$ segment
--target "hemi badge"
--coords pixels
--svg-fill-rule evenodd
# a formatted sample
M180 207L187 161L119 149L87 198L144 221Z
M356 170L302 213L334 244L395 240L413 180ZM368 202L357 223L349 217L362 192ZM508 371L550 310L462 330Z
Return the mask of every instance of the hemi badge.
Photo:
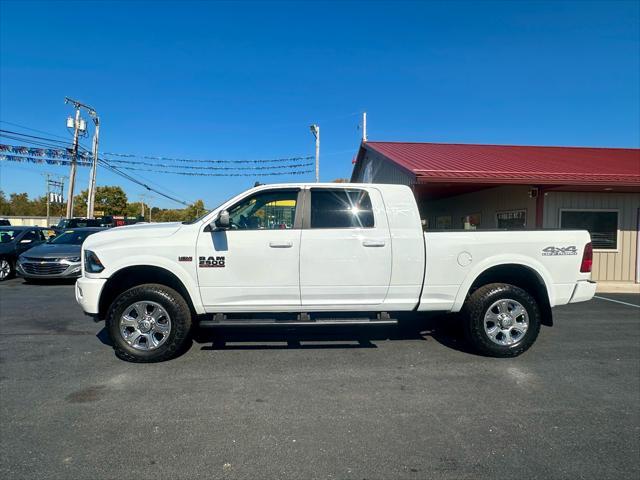
M178 259L178 261L183 262L191 262L192 260L192 256L179 256Z

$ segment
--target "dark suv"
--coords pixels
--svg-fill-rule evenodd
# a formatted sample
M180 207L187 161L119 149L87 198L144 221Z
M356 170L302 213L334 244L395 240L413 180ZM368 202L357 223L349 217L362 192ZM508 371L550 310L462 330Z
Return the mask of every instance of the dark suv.
M0 281L4 281L14 275L17 257L22 253L35 246L45 243L46 239L43 229L39 227L26 227L20 226L12 227L2 226L0 229Z

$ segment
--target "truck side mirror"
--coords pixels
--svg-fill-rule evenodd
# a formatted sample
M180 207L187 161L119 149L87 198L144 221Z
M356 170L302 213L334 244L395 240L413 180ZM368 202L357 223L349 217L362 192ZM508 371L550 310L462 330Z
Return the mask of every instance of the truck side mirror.
M227 210L223 210L218 213L218 214L216 219L214 223L215 223L216 229L222 230L226 230L230 228L230 222L229 213Z

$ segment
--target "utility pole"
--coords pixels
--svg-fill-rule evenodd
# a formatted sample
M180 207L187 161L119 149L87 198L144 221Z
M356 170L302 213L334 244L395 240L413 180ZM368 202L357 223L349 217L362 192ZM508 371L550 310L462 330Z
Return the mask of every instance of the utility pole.
M311 132L315 138L315 178L317 184L320 180L319 168L320 154L320 126L314 124L309 127Z
M100 121L94 109L89 112L93 119L95 127L92 145L92 155L93 159L90 174L87 207L87 218L93 219L94 217L95 200L96 192L96 182L97 166L99 155L98 145L99 143L99 135Z
M365 112L363 112L362 129L362 142L365 143L367 142L367 113Z
M51 198L50 191L50 175L51 174L47 173L45 174L46 180L46 226L49 227L50 223L50 202Z
M80 116L80 108L86 109L93 119L96 126L93 142L93 160L92 171L90 177L90 187L87 201L88 213L88 217L90 211L90 218L93 218L93 205L95 200L95 177L98 154L99 119L95 110L91 107L69 97L65 97L65 103L72 103L76 111L75 116L75 120L70 117L67 120L67 128L73 127L74 131L73 154L72 159L67 202L67 208L66 217L70 219L73 215L73 210L75 179L79 142L79 134L86 135L86 123Z
M141 206L141 215L144 220L145 214L145 203L146 196L145 194L141 194L139 195Z
M53 175L49 173L44 173L46 174L42 174L46 180L46 204L47 226L50 226L51 203L61 203L63 198L64 184L64 180L68 177L54 176L56 180L49 178Z
M75 180L77 164L78 142L80 126L80 108L76 104L75 118L73 122L74 133L73 140L73 149L69 183L66 213L66 218L72 218L73 214L73 209ZM68 118L67 123L67 127L69 127L70 123Z

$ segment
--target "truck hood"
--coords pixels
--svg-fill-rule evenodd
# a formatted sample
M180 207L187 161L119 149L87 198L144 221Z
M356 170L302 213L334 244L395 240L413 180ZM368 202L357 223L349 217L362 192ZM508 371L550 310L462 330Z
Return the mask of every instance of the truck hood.
M90 236L84 242L83 247L90 250L104 244L116 242L122 240L138 238L156 238L169 237L178 231L183 225L179 222L171 222L173 223L139 224L112 228L97 233Z
M73 245L65 244L67 245L46 244L40 245L30 249L21 255L22 257L45 258L56 258L75 257L79 257L81 253L81 245Z

